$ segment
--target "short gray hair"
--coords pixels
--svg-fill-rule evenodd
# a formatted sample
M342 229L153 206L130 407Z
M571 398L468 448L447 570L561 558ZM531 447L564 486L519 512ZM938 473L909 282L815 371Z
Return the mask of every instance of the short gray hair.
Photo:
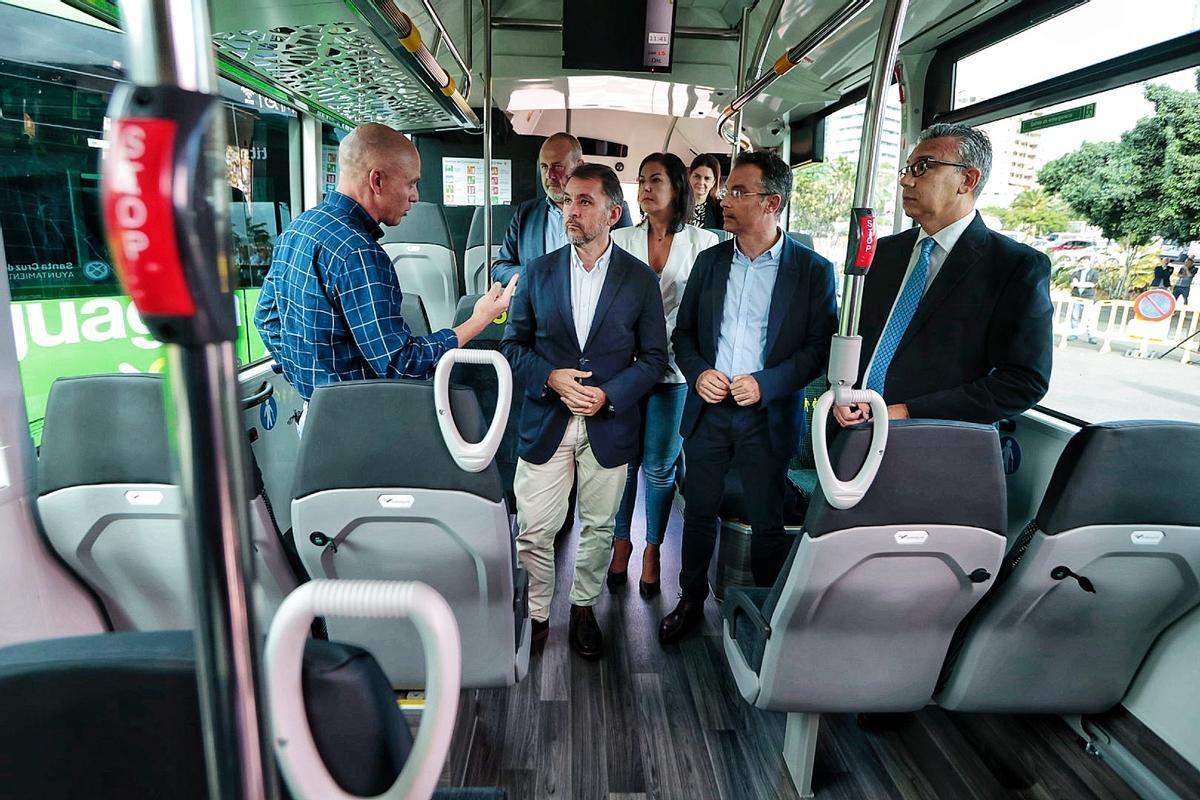
M944 138L953 138L958 140L957 146L956 160L980 171L980 178L972 194L978 199L989 177L992 163L992 148L988 136L980 130L961 123L936 123L921 131L918 137L918 144L931 139Z

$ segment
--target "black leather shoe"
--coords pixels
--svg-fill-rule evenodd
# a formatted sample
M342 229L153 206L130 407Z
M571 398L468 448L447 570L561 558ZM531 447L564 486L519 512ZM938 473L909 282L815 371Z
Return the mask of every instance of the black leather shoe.
M615 591L626 585L628 578L628 571L617 572L609 571L606 577L606 583L610 591Z
M530 647L532 653L540 652L544 647L549 635L549 620L540 621L535 619L531 621L531 636Z
M657 545L648 544L643 555L643 576L639 583L639 592L644 599L652 599L660 594L661 569L659 555L659 549ZM649 581L644 578L647 572L653 575L654 579Z
M676 642L702 623L704 616L704 600L683 597L673 611L664 617L660 623L658 634L660 643L668 644Z
M572 649L585 659L592 660L599 659L603 653L603 637L591 607L572 605L570 613L569 638Z
M613 553L606 579L606 583L610 591L614 591L626 585L628 578L628 564L633 548L630 540L614 539L612 549ZM622 563L625 568L619 571L612 568L613 564Z

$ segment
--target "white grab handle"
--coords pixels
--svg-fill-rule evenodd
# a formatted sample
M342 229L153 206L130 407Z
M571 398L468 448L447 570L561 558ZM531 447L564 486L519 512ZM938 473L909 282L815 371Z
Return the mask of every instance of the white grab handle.
M449 750L457 709L461 678L461 654L459 633L452 610L438 592L419 582L335 580L315 580L301 585L285 598L272 623L266 646L265 661L276 756L292 795L303 800L358 800L357 796L345 792L330 775L316 747L306 713L301 682L303 651L314 616L338 616L379 618L410 618L421 638L426 665L425 707L416 739L406 764L391 787L376 798L390 800L428 800L435 791Z
M848 481L842 481L835 475L829 456L826 431L826 416L831 410L834 399L834 392L831 388L821 395L814 409L812 428L814 458L820 487L830 505L841 510L851 508L860 501L872 484L883 458L888 438L887 406L881 395L872 390L843 390L842 398L845 403L867 402L871 408L873 430L871 445L864 463L858 474Z
M437 363L434 379L435 405L439 427L443 438L450 453L459 467L468 472L481 472L491 463L499 447L508 419L513 387L511 368L503 355L496 351L486 350L470 350L455 348L447 351ZM479 364L491 364L499 377L496 409L486 434L480 442L472 444L464 440L454 421L450 403L449 388L450 374L455 363Z

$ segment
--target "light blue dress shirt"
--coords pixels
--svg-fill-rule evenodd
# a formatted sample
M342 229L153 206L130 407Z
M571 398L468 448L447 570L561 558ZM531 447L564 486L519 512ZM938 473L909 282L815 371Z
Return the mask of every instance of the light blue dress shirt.
M547 209L547 216L545 232L545 253L552 253L568 244L568 241L564 225L563 211L547 197L546 201Z
M773 290L779 267L783 241L783 232L777 232L777 240L769 250L752 260L742 253L736 240L726 292L718 341L715 368L731 380L738 375L751 374L762 370L764 365L768 320Z

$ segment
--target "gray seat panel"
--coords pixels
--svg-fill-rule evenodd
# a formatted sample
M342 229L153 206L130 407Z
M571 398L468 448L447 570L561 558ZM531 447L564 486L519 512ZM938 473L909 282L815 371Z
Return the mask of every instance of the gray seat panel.
M485 209L481 206L475 208L471 221L464 253L463 270L463 285L466 295L477 295L486 292L490 284L483 242L484 224L483 217ZM493 229L492 244L491 248L493 261L497 257L507 229L515 210L513 205L492 205Z
M455 307L459 296L456 259L443 209L438 204L418 202L413 204L398 226L384 226L384 235L379 242L392 261L402 290L420 295L425 305L431 327L436 331L450 327Z
M1006 560L1003 580L982 603L960 635L956 655L936 701L956 710L1000 712L1100 713L1121 701L1146 655L1164 629L1200 603L1200 508L1179 486L1195 486L1200 479L1200 424L1149 421L1107 423L1085 427L1068 443L1058 463L1034 522ZM1088 593L1072 574L1084 577L1096 591Z

